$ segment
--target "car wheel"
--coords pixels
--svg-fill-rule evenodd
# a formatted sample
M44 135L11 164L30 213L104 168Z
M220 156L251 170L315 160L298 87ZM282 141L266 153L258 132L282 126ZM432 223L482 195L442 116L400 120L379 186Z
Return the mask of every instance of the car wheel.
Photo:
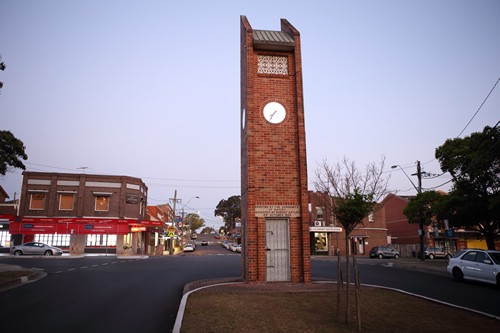
M45 251L44 255L47 256L52 256L53 252L52 254L52 251L48 250L46 251Z
M399 258L399 254L395 254L394 258L397 259Z
M379 259L383 259L383 254L379 254L378 257Z
M435 257L435 255L431 253L430 255L429 253L429 259L433 260Z
M464 279L464 275L460 268L456 267L454 267L452 272L454 280L457 281L462 282Z
M17 249L14 253L15 256L19 256L22 255L22 251L18 250Z

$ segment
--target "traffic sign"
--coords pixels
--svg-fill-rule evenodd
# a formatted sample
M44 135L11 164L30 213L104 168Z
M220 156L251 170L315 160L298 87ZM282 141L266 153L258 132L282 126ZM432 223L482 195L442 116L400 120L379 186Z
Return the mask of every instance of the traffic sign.
M168 229L169 232L171 233L175 232L175 227L173 226L169 226Z

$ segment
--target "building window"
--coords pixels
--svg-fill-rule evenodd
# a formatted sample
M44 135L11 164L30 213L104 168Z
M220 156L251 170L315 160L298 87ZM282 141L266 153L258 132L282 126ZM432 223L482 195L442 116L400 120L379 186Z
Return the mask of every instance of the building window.
M35 193L31 193L30 196L30 210L43 210L45 206L46 194L47 193L43 193L37 192Z
M59 197L59 210L63 210L70 211L74 209L74 194L68 194L64 193L66 194L60 194Z
M374 211L373 211L369 213L368 217L368 221L373 223L375 220L374 215Z
M316 207L316 219L321 220L323 219L323 208L321 207Z
M97 195L95 198L95 211L108 211L109 209L109 196L107 196Z
M321 252L328 252L328 246L327 237L327 233L315 233L314 236L314 250L316 253Z

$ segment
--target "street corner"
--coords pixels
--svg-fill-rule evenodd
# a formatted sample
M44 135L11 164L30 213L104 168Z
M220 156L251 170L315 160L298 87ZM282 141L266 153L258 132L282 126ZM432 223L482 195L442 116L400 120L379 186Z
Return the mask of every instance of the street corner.
M17 265L0 264L0 292L25 284L37 281L47 276L47 273L41 270L31 269L27 269Z

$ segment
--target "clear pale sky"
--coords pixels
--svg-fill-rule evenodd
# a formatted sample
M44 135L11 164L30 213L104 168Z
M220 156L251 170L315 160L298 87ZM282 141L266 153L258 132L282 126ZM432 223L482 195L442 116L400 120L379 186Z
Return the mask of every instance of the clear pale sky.
M4 84L0 97L0 129L9 130L25 144L29 158L25 163L29 171L80 173L86 166L85 173L123 175L141 178L149 188L148 204L162 204L177 193L187 212L199 212L210 227L222 225L212 213L219 201L240 193L240 15L246 15L254 29L280 30L280 18L285 18L301 32L309 183L311 190L317 165L325 158L332 164L346 156L361 167L385 155L390 190L403 195L415 194L415 188L400 169L390 169L391 165L400 164L416 185L416 161L421 160L425 172L441 174L433 152L449 138L464 137L500 121L500 86L495 89L470 124L465 128L500 76L500 0L342 1L126 1L0 0L0 54L7 67L0 77ZM0 178L0 184L12 198L21 188L21 169ZM423 181L423 187L449 190L447 174Z

